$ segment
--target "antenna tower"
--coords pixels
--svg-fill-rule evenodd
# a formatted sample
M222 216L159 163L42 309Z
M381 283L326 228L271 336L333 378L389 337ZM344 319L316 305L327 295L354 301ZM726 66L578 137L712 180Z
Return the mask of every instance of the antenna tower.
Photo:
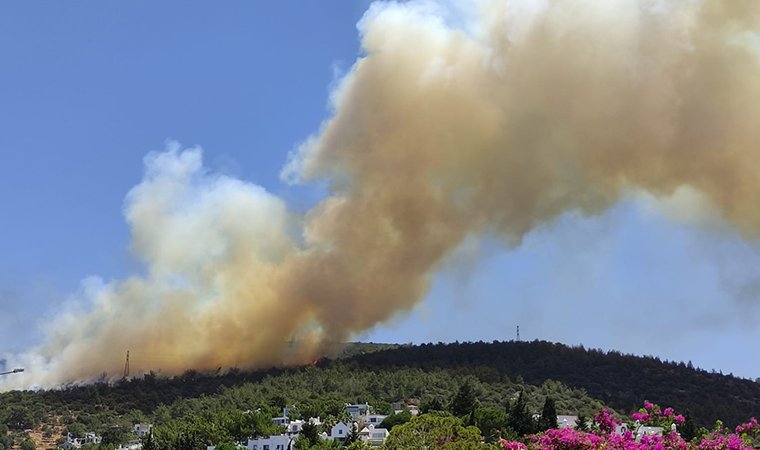
M516 341L520 341L520 329L519 325L517 325L516 332Z
M129 349L126 353L126 357L124 369L124 376L125 378L129 377L130 368L129 365Z

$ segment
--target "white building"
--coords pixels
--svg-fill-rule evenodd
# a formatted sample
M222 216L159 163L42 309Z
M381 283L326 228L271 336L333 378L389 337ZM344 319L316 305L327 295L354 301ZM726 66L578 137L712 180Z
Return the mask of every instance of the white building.
M557 425L558 429L572 428L576 428L578 424L578 416L572 415L557 415Z
M290 423L290 419L286 416L281 416L283 417L276 417L272 419L275 425L286 426Z
M295 420L290 422L287 426L286 433L287 434L291 436L299 434L302 430L303 426L306 422L302 420Z
M139 450L142 448L142 444L139 442L130 442L126 444L120 444L117 448L117 450Z
M148 434L149 434L152 429L152 424L140 423L133 425L133 431L138 437L142 437Z
M345 440L352 428L352 425L343 422L339 422L331 428L329 438L333 440Z
M364 404L348 404L345 406L345 410L352 418L356 420L361 416L369 414L371 407L366 403Z
M391 408L394 414L399 414L407 410L414 416L419 415L419 409L417 405L413 403L408 403L399 401L401 402L396 402L392 403Z
M640 426L636 430L636 439L635 437L636 442L639 442L643 436L662 436L664 431L662 427Z
M307 422L303 420L292 420L287 426L286 433L291 436L300 434L303 427ZM318 426L322 425L322 421L319 417L315 418L308 418L308 423L312 425Z
M365 425L372 425L377 426L384 421L387 415L373 414L366 414L368 415L359 416L358 419L359 422Z
M385 441L389 434L389 430L382 428L376 428L371 424L362 429L359 433L359 439L368 444L372 446L379 446L383 445Z
M248 440L247 450L292 450L296 437L285 435L275 435L277 436L261 437Z
M100 444L103 438L99 436L92 432L87 432L83 437L77 438L73 437L69 432L67 435L67 441L63 445L64 450L77 449L81 448L85 444Z

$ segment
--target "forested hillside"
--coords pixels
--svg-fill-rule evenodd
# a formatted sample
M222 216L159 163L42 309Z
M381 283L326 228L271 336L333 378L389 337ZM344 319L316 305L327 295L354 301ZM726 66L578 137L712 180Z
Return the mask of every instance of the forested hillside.
M528 384L539 385L547 380L556 380L570 387L584 389L593 397L620 411L633 412L645 399L667 405L690 414L698 424L709 425L719 418L734 425L752 416L760 416L760 383L753 381L693 368L689 362L664 362L655 357L638 357L614 351L604 352L542 341L486 343L425 344L418 346L408 346L356 356L350 360L359 367L383 370L394 367L412 367L427 370L442 368L463 370L485 380L496 374L522 379Z
M530 411L539 412L546 396L554 398L559 412L592 414L603 405L580 390L570 389L557 382L548 381L539 386L519 383L488 369L474 371L442 368L427 370L416 368L394 367L380 370L362 367L348 361L322 361L319 365L292 369L248 373L235 371L222 375L203 375L193 372L175 378L165 379L147 376L141 379L123 380L111 385L103 383L42 392L13 392L0 394L0 419L12 429L22 430L55 423L65 426L80 424L88 430L104 431L115 425L126 427L139 420L150 420L158 424L192 415L207 417L228 410L259 410L274 416L280 413L282 407L295 405L299 416L338 416L347 402L370 402L379 413L389 413L392 401L413 401L423 409L445 409L462 384L469 380L480 405L503 410L521 392L525 392Z
M760 383L693 369L682 363L663 362L655 358L645 358L536 341L532 342L457 343L410 346L360 344L349 346L341 358L321 360L313 366L257 371L230 370L207 374L190 371L178 377L167 378L151 375L109 383L104 382L47 391L0 393L0 421L13 430L35 429L52 436L68 429L96 431L107 435L143 419L159 425L198 417L207 422L234 411L259 410L262 414L277 415L283 406L290 406L298 416L339 416L345 403L369 402L381 413L387 413L395 401L415 402L423 411L446 409L464 383L470 384L480 407L503 411L523 391L530 412L538 414L547 396L555 400L558 413L580 414L589 417L604 404L627 415L647 399L689 413L697 424L708 424L719 418L732 425L760 413Z

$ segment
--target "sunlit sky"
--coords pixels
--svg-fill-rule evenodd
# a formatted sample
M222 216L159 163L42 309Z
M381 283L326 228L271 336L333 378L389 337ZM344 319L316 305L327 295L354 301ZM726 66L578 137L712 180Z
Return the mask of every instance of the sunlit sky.
M39 325L56 320L56 309L78 290L82 279L95 274L109 280L144 270L129 252L129 232L122 214L124 195L141 179L143 155L163 148L167 139L203 147L205 162L210 168L262 186L287 200L294 210L305 210L323 195L317 186L287 186L278 177L289 152L316 130L330 112L327 106L330 88L359 56L357 25L369 1L334 1L324 2L98 2L0 3L0 331L0 351L23 349L43 339ZM628 199L596 218L567 215L530 233L522 243L506 246L495 237L462 247L436 275L430 294L413 310L356 338L387 342L512 340L519 324L523 340L539 339L652 355L751 378L760 377L760 361L753 353L760 334L758 323L760 253L756 244L742 240L726 226L700 226L663 217L662 210L633 192Z

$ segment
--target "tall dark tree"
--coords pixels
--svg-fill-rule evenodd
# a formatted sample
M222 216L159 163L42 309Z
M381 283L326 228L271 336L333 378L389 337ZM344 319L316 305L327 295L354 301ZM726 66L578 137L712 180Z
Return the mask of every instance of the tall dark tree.
M694 423L688 410L685 413L685 419L683 424L679 428L678 426L678 431L684 440L691 441L697 435L697 431Z
M549 429L557 428L557 414L554 400L550 397L547 396L544 403L542 411L541 416L538 421L537 427L537 431L545 431Z
M352 425L350 430L347 435L343 443L344 446L348 446L355 442L359 440L359 432L356 425Z
M314 446L320 442L319 431L317 426L307 422L303 426L301 430L301 439L305 439L309 442L309 446Z
M507 423L507 415L503 410L489 407L480 407L475 410L473 424L480 429L481 433L487 442L492 442L503 436L510 436L506 431Z
M452 399L450 408L453 415L458 417L462 417L472 413L475 408L477 399L471 382L468 378L460 387L457 393Z
M526 401L524 397L524 394L521 390L515 402L511 407L507 424L511 428L520 436L531 434L535 432L535 423L528 411Z

